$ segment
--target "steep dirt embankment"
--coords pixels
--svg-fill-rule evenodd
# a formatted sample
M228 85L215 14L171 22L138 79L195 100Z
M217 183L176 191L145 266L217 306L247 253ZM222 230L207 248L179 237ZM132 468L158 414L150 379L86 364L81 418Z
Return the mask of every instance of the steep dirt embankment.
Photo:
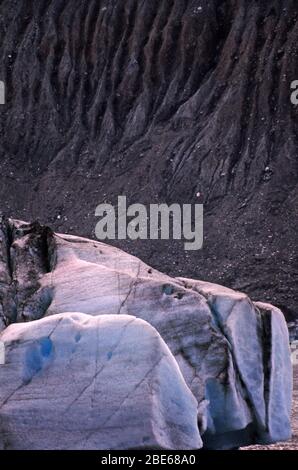
M290 102L290 82L298 78L297 55L297 6L294 0L257 1L235 0L224 1L216 0L31 0L1 0L0 5L0 79L6 82L8 103L0 108L0 189L1 211L13 216L49 222L57 230L91 235L96 222L93 210L102 201L115 203L118 194L127 194L130 202L205 203L205 243L203 251L185 254L182 243L141 242L135 243L123 242L119 245L168 273L203 278L244 290L255 298L269 299L290 315L297 313L296 285L298 276L297 241L298 192L297 185L297 110Z

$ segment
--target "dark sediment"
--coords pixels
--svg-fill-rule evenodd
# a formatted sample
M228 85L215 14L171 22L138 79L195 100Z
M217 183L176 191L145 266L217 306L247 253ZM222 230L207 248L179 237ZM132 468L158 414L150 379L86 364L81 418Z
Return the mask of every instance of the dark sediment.
M116 204L118 195L128 195L128 202L205 203L205 249L185 254L182 243L151 241L114 243L167 273L209 280L245 291L255 299L267 299L281 308L289 318L297 315L296 287L298 274L297 231L298 202L297 109L290 102L290 83L298 77L297 46L298 42L297 5L294 0L257 1L185 0L48 0L1 0L0 5L0 79L6 82L7 104L0 107L0 210L10 216L27 220L37 218L60 231L92 236L96 222L95 207L104 201Z

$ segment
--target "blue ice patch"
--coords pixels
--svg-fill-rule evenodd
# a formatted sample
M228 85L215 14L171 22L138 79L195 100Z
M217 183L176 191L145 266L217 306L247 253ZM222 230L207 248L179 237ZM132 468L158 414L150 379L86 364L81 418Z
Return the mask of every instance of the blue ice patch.
M48 362L51 357L53 350L53 344L50 338L46 337L36 342L32 343L27 349L25 353L25 359L23 375L23 380L25 384L29 384L34 376L41 372Z

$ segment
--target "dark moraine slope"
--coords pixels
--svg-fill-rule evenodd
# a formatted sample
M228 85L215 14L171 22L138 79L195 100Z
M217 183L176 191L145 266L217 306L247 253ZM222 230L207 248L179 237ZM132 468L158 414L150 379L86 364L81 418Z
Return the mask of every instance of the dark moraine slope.
M298 313L296 288L298 276L297 229L298 203L297 108L290 103L290 83L298 77L298 6L296 0L249 1L240 0L0 0L0 77L7 85L7 104L0 107L0 211L9 216L50 223L55 230L92 236L96 222L95 207L103 201L115 203L119 194L126 194L130 202L205 203L205 242L203 251L185 253L181 242L114 242L119 246L171 275L181 275L218 282L246 292L256 299L269 300L282 308L288 318Z

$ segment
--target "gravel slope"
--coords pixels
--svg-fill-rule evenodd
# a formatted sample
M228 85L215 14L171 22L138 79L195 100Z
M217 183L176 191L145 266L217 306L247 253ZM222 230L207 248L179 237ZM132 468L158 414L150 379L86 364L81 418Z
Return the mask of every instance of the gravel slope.
M0 79L6 83L7 103L0 110L0 213L25 220L39 219L59 232L93 236L96 223L95 207L103 201L117 205L117 197L122 194L128 196L128 203L205 204L205 237L203 250L186 254L182 242L147 240L137 242L119 241L118 246L169 275L203 279L243 291L255 300L268 301L281 308L290 320L297 313L297 264L298 170L297 161L298 129L297 110L290 101L290 83L298 78L297 43L298 39L297 0L253 1L237 0L0 0Z

